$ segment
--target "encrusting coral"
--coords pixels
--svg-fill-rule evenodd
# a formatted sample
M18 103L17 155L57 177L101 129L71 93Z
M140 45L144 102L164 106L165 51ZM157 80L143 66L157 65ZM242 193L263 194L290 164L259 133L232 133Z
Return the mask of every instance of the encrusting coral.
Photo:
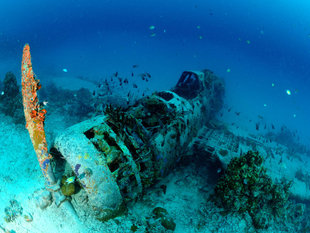
M26 122L26 127L29 132L31 140L39 162L41 168L46 181L48 185L55 183L55 178L50 174L48 172L50 164L50 160L52 157L48 152L45 134L44 129L44 123L46 111L39 103L37 95L37 90L39 90L41 86L38 79L36 79L32 68L31 58L30 51L30 47L27 43L24 47L23 52L22 65L21 69L22 73L22 90L24 111Z
M26 123L26 127L29 132L30 137L42 171L46 182L46 186L47 190L53 193L54 200L57 206L63 205L66 210L75 220L78 224L80 229L84 229L84 227L81 223L76 213L71 204L60 191L60 187L57 183L52 169L50 161L52 157L48 152L47 144L45 135L44 126L45 117L46 111L43 107L39 102L37 94L37 90L39 90L41 86L38 79L36 79L32 68L30 49L29 44L25 44L23 51L22 64L21 70L22 72L22 90L24 111Z
M273 182L266 172L266 169L262 166L263 162L263 158L256 152L249 151L249 152L237 158L232 159L227 168L224 174L219 180L215 188L215 199L217 204L230 212L248 213L251 217L255 228L268 228L270 222L275 220L275 218L286 215L286 210L289 203L288 199L290 192L291 182L285 182L277 183Z

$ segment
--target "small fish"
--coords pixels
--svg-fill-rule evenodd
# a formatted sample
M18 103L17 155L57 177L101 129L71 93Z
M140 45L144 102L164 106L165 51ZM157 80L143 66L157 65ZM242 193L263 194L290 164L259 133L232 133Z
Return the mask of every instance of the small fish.
M128 84L128 79L126 77L123 82L126 84Z
M140 66L138 64L134 64L133 66L132 64L132 68L138 68Z
M29 213L24 215L24 220L27 222L32 222L33 220L33 216ZM11 231L9 231L9 233L14 233Z
M259 119L263 119L263 116L259 115L258 116Z
M272 123L271 125L271 126L274 131L275 127Z
M226 111L230 112L231 110L231 108L227 108L229 109Z
M259 130L259 123L256 123L256 130Z
M235 113L238 117L240 114L240 112L235 112Z
M135 84L133 84L133 88L137 88L139 87Z
M131 74L132 78L134 75L133 71Z
M116 78L118 76L118 72L115 72L114 75Z
M62 71L66 73L69 71L65 68L63 68Z
M3 92L2 90L1 95L4 95L4 91Z
M70 184L75 182L75 176L70 176L72 177L67 178L65 182L66 184Z
M145 72L145 75L149 78L151 78L151 75L147 72Z
M156 28L154 27L156 26L153 25L149 26L149 28L150 30L154 30Z

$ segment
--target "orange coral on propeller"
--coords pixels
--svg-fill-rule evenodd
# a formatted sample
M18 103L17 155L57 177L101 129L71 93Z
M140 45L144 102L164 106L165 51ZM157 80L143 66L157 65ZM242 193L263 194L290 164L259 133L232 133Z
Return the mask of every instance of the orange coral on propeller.
M30 47L27 43L24 47L23 52L22 65L21 69L22 75L22 90L24 111L26 122L26 128L27 128L42 171L47 185L47 190L53 192L53 197L56 205L58 206L63 205L67 212L69 214L73 217L78 225L80 232L86 232L84 225L80 221L72 205L71 204L60 191L60 187L56 180L51 166L50 161L52 157L48 152L47 145L44 128L44 123L46 111L39 103L37 92L40 88L39 80L35 78L32 68L30 49Z
M44 129L44 123L46 111L39 103L37 92L41 86L38 79L36 79L32 68L30 49L29 44L26 44L23 50L23 54L21 70L22 74L22 90L24 111L26 122L26 127L29 132L30 137L35 151L41 168L46 181L48 185L54 184L55 180L54 175L49 173L50 165L50 160L52 157L48 152L46 139Z

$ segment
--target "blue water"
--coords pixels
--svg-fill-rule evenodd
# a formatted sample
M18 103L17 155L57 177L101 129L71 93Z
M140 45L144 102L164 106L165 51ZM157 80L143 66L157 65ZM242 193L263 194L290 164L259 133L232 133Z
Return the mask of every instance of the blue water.
M229 113L224 110L224 117L227 122L235 122L245 129L255 132L255 122L260 114L268 124L273 123L277 129L286 124L291 130L297 130L302 142L309 145L310 139L310 108L308 103L310 98L309 62L310 58L310 3L304 0L299 2L285 0L265 1L226 1L222 0L214 1L197 0L193 1L162 0L152 1L122 1L96 0L54 1L49 0L41 1L30 0L26 1L0 1L0 76L4 77L5 73L10 70L20 75L20 63L23 44L30 43L35 71L41 80L59 76L82 76L92 79L99 79L117 71L124 75L131 74L133 64L139 64L139 69L152 73L151 88L158 90L171 88L176 82L183 70L208 68L226 80L226 106L234 109ZM235 116L234 111L241 112L240 116ZM149 26L156 26L152 31ZM62 72L65 67L69 72ZM289 89L292 95L286 94Z

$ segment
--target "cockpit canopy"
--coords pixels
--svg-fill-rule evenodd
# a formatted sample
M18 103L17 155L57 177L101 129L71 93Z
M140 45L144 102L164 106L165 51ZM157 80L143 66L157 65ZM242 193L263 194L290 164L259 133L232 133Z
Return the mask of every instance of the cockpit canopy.
M196 73L189 71L184 71L181 76L177 84L173 90L174 92L183 97L187 99L191 99L195 98L198 94L200 89L200 84L198 75Z

